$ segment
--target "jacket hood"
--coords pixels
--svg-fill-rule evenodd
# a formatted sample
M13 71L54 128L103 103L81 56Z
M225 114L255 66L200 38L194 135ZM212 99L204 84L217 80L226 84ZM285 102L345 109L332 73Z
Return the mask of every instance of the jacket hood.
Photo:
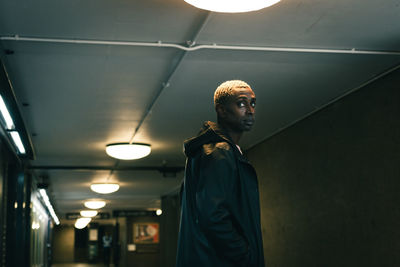
M187 157L192 156L205 144L220 142L227 142L233 144L227 133L221 128L216 123L208 121L204 122L203 126L197 136L191 138L184 141L184 152Z

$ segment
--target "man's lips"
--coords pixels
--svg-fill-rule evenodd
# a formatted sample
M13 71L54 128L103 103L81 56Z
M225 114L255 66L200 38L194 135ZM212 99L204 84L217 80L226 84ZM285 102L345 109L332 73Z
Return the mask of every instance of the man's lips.
M244 124L247 125L252 126L254 124L254 120L252 119L248 120L250 119L246 120L244 120Z

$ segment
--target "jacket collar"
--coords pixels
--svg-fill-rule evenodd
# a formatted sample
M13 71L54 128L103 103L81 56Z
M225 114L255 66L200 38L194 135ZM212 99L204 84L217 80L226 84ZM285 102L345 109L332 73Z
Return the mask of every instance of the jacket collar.
M230 144L230 145L237 155L240 161L248 163L247 159L239 150L236 145L229 136L225 129L216 123L209 121L205 121L198 135L189 139L185 140L184 145L184 152L186 156L190 156L196 153L200 147L204 144L216 142L226 142Z
M233 146L236 146L226 131L218 124L210 121L206 121L203 125L203 129L206 128L210 129L211 130L217 135Z
M210 128L218 135L231 145L231 146L237 155L239 160L239 161L250 164L246 156L243 154L242 153L237 146L232 140L229 136L227 132L221 127L216 123L208 121L209 122L205 122L204 125L210 125Z

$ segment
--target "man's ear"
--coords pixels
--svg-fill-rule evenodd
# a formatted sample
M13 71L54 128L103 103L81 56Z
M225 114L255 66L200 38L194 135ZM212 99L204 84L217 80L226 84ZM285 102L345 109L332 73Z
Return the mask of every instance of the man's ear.
M215 109L218 116L218 117L222 118L225 118L226 114L226 110L224 105L220 104L216 104L216 105Z

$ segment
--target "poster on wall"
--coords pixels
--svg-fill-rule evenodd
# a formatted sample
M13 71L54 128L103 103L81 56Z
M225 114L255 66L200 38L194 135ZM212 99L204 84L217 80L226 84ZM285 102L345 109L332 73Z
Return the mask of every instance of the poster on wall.
M159 243L159 224L157 223L135 223L133 226L133 230L134 238L133 240L135 244L155 244Z

